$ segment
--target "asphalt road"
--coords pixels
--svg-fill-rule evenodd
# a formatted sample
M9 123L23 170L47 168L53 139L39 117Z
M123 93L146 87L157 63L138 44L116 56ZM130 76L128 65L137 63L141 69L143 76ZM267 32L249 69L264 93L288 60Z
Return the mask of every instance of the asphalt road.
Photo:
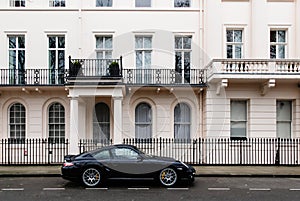
M298 201L300 196L300 178L265 178L259 177L255 178L251 177L197 177L194 185L190 186L181 185L174 188L163 188L152 182L114 182L99 188L86 188L78 184L64 180L59 177L4 177L0 179L0 201L32 201L39 200L44 201L65 200L80 201L99 200L120 201L124 200L129 201L167 200L178 201L176 200L218 201L283 201L287 200L292 201Z

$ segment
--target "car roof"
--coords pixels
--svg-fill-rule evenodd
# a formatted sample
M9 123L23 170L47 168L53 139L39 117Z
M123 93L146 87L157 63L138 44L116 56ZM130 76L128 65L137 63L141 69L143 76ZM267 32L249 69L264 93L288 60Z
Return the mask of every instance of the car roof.
M110 145L106 146L93 150L89 151L89 153L98 152L96 151L107 150L112 149L117 147L118 148L130 148L135 150L141 153L142 153L136 146L127 144L117 144L113 145Z

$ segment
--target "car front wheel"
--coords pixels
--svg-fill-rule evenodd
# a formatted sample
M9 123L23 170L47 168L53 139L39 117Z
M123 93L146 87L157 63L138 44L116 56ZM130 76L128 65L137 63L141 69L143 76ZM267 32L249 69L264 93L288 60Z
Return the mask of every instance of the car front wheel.
M163 169L160 173L159 178L160 183L164 186L169 187L175 185L175 184L177 181L177 174L175 170L171 168L167 168Z
M85 186L86 185L88 187L94 187L100 184L101 178L101 176L100 171L95 168L91 168L93 167L89 168L88 168L83 171L82 176L82 180Z

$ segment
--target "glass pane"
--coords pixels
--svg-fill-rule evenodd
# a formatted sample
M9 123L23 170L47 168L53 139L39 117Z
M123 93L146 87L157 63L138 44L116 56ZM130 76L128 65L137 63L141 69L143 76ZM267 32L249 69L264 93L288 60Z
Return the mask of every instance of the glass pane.
M104 59L104 51L101 51L96 53L96 58L99 59Z
M102 48L104 48L103 37L96 37L96 48L104 49Z
M277 137L280 138L291 138L291 123L289 122L277 122Z
M49 48L56 48L56 37L49 37Z
M233 30L227 30L226 32L227 42L233 42Z
M235 30L234 33L234 42L242 42L242 30Z
M233 46L231 45L227 45L227 58L233 58Z
M63 35L62 37L58 37L58 48L65 48L65 38Z
M139 49L143 48L143 38L141 37L136 37L135 44L135 48Z
M278 58L281 59L285 58L285 45L278 45Z
M182 37L175 37L175 49L182 49L183 48L182 41L183 40Z
M247 119L247 106L246 101L231 101L231 111L230 116L231 114L231 120L234 121L246 121Z
M246 137L246 122L231 122L231 137Z
M282 30L280 31L278 31L278 42L286 42L286 31Z
M184 67L185 71L187 69L189 69L190 65L191 61L190 63L191 58L190 60L190 54L191 56L190 52L184 52Z
M65 51L63 50L59 50L58 53L58 67L59 69L63 69L65 65Z
M175 52L175 68L177 72L181 70L182 66L182 53L180 52Z
M19 36L18 39L18 47L21 48L25 48L25 37L23 36Z
M145 60L144 67L150 67L151 65L151 51L145 51Z
M190 7L190 0L174 0L174 7Z
M10 50L9 53L9 69L16 69L16 51L14 50Z
M99 7L111 7L112 5L112 0L96 0L96 6Z
M291 101L277 101L276 109L277 111L277 121L291 121L292 117L292 112L291 114L292 110L291 105L292 105Z
M136 51L136 67L142 67L143 66L142 57L142 51Z
M276 46L275 45L271 45L270 48L270 58L272 59L276 59Z
M135 6L138 7L151 7L151 0L135 0Z
M108 49L112 49L112 37L105 37L105 48Z
M49 53L49 68L53 70L55 69L56 63L56 51L54 50L50 50Z
M242 49L241 45L236 45L235 48L235 58L241 58L242 56Z
M152 48L152 37L144 37L144 48Z
M105 51L105 59L111 59L112 57L112 51Z
M9 37L9 48L16 48L16 37Z
M25 68L25 51L23 50L19 50L18 53L18 69L23 71Z
M270 42L277 42L276 35L276 31L270 31Z
M191 49L191 42L192 38L190 37L183 37L183 48L186 49Z

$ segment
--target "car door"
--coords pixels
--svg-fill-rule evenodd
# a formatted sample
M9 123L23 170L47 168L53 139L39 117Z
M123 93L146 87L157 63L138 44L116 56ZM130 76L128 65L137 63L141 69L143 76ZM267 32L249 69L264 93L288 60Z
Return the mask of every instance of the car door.
M112 157L111 166L111 168L113 168L117 174L114 177L127 178L137 177L142 166L143 162L143 161L140 155L137 151L127 147L117 147L111 150Z

